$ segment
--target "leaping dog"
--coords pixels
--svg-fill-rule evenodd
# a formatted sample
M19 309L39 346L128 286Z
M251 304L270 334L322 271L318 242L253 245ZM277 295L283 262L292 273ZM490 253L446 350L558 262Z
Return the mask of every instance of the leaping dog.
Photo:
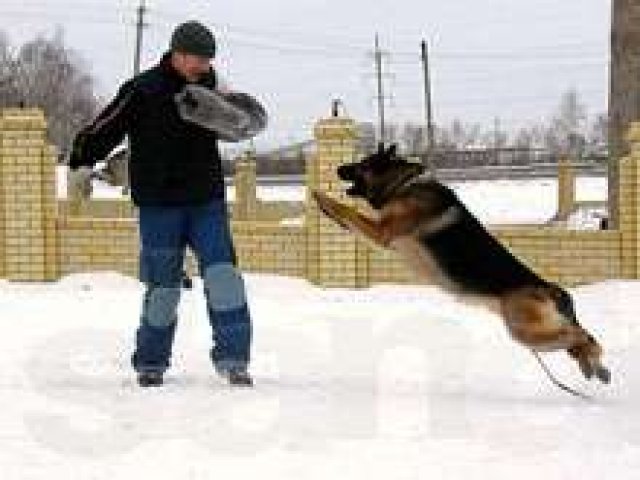
M508 251L468 210L452 190L435 179L421 177L425 167L397 155L395 145L387 149L381 145L377 152L358 162L340 166L337 171L340 180L352 183L346 192L348 196L366 199L376 215L366 214L319 191L311 193L320 209L341 226L368 239L380 247L394 249L420 277L458 296L479 298L494 307L502 318L511 337L534 352L539 359L538 352L565 350L577 363L586 379L595 377L605 383L610 383L610 372L602 363L602 348L593 336L578 323L571 294L559 286L543 279ZM561 388L578 394L560 383Z

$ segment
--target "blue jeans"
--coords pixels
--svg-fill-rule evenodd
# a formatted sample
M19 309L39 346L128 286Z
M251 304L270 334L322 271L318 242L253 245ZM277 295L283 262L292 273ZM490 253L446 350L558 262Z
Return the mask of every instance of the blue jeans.
M142 309L141 322L136 334L136 348L131 360L135 371L165 371L169 366L176 325L182 273L186 247L190 247L197 258L203 282L209 320L213 331L213 347L209 355L217 370L225 371L235 367L246 368L250 359L251 323L242 276L235 264L235 257L226 208L225 199L216 199L204 205L168 207L142 206L139 210L139 227L141 244L140 259L140 278L146 285Z

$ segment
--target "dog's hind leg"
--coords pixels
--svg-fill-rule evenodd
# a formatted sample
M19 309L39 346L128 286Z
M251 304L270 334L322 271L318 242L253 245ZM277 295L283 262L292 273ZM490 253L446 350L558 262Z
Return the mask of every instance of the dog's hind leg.
M569 348L577 339L575 326L565 321L558 312L553 301L541 287L527 287L501 297L501 312L508 330L512 337L519 342L538 351L549 351Z
M608 369L601 364L602 349L593 337L585 331L583 341L575 344L567 349L568 355L577 362L583 374L586 378L590 378L594 375L600 380L605 383L609 383L611 379L611 375Z
M501 311L510 334L517 341L538 352L565 350L576 360L584 376L589 379L594 375L606 384L610 381L610 373L600 362L602 350L595 340L576 322L568 321L563 313L558 310L553 299L548 296L543 288L531 287L505 296L502 300Z
M602 349L594 337L587 332L578 322L573 300L570 294L559 286L553 284L549 286L549 292L555 303L558 311L569 322L579 330L579 340L566 350L570 357L577 361L579 366L585 377L590 378L594 375L605 383L609 383L610 379L610 373L601 363Z

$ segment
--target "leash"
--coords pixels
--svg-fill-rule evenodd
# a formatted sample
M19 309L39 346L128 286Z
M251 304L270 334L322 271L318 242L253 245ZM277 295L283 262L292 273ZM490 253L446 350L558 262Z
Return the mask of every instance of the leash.
M539 354L535 350L531 349L532 354L533 354L543 370L554 385L567 392L571 394L584 400L592 400L592 397L571 388L556 379L552 373L543 361Z

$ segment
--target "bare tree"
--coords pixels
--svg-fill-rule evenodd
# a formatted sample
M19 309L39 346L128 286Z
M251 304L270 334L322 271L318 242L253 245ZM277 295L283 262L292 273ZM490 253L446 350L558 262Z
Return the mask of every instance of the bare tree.
M587 143L591 150L603 152L607 150L609 126L609 119L607 113L599 113L591 122L587 138Z
M18 94L16 78L16 70L17 64L13 58L8 39L4 33L0 31L0 107L6 107L17 103Z
M481 142L486 148L499 149L506 147L509 142L509 136L507 132L502 128L500 120L498 118L494 119L493 127L481 135Z
M451 134L451 138L456 148L462 149L470 147L478 142L480 133L480 126L477 124L467 124L456 118L452 123L450 132Z
M376 150L376 126L371 122L363 122L358 124L359 136L358 140L359 146L359 150L366 153L370 153Z
M585 144L587 119L586 109L579 98L578 92L574 89L570 89L563 94L546 136L546 145L552 152L566 152L575 147Z
M398 144L400 139L400 128L398 124L394 123L385 123L385 129L384 137L386 142Z
M449 126L437 127L435 131L436 145L442 149L464 149L477 144L480 140L480 126L477 124L467 124L459 119L454 119Z
M87 70L76 54L64 45L62 32L60 29L52 39L40 37L26 43L13 55L5 36L0 36L0 79L4 79L0 85L0 106L35 106L43 109L48 120L50 141L63 152L69 147L76 132L97 114L98 103L93 91L94 83Z
M534 124L520 128L513 137L512 145L517 148L524 148L529 149L542 148L544 147L544 143L546 127L540 124Z
M426 151L428 142L426 135L426 128L425 126L408 122L403 127L400 135L401 141L406 152L416 153Z

